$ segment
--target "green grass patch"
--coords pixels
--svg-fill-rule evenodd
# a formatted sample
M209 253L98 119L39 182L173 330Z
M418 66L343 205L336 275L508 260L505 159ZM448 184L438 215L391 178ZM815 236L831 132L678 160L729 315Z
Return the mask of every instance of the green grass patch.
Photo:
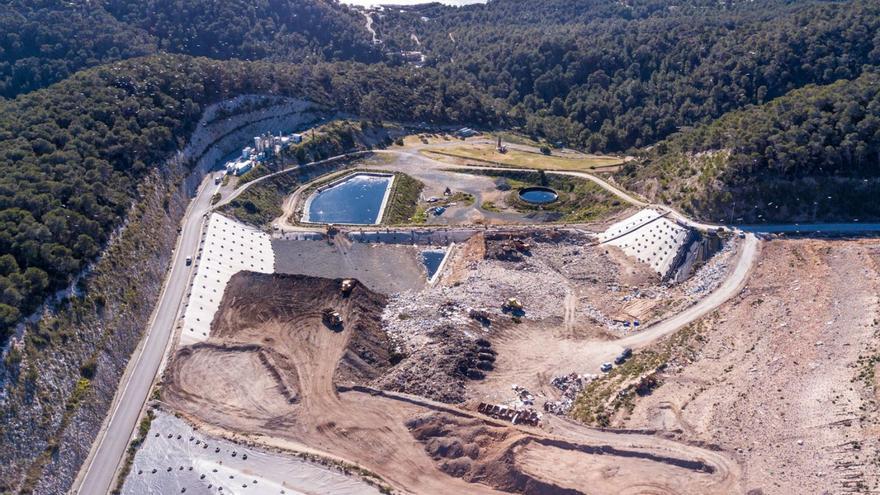
M484 201L480 206L483 210L491 212L499 212L501 211L496 204L492 201Z
M521 213L542 212L549 212L551 220L562 223L575 223L596 221L623 210L626 206L620 199L591 181L585 179L543 172L474 170L467 173L492 177L504 177L512 189L506 194L506 203L515 210ZM534 186L541 186L553 188L559 195L559 199L555 202L543 205L537 205L523 201L518 196L519 189ZM481 207L487 211L499 211L498 206L491 202L484 202Z
M704 323L701 321L685 327L652 348L635 353L626 361L587 385L578 396L570 413L572 417L587 424L604 427L611 426L612 418L621 411L633 412L638 395L650 392L660 384L662 378L659 373L671 359L692 360L698 348L705 338L702 333Z
M483 144L468 144L464 145L422 150L422 152L430 157L445 157L469 160L474 160L500 167L525 168L544 170L583 171L592 171L596 169L611 170L623 164L623 159L618 157L580 154L570 154L565 156L551 155L515 149L510 149L505 153L498 152L493 145Z
M273 172L269 168L262 164L255 164L253 168L244 174L238 177L237 187L239 187L247 183L257 179L264 176L268 175Z
M244 223L262 228L267 226L272 220L278 217L283 213L282 206L285 197L295 189L299 181L291 174L284 173L253 185L232 201L220 208L220 212Z
M395 178L390 197L383 219L383 224L394 225L412 223L419 215L418 206L420 196L425 185L420 181L402 173L395 173Z

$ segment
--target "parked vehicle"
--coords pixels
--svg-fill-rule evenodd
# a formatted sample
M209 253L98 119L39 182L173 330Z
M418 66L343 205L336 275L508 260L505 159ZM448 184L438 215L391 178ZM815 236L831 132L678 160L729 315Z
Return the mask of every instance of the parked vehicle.
M608 362L606 362L601 365L600 369L602 372L606 372L606 373L611 371L613 367L612 363Z
M623 364L632 354L632 350L629 348L625 348L621 353L621 354L616 357L614 361L614 364L619 365Z

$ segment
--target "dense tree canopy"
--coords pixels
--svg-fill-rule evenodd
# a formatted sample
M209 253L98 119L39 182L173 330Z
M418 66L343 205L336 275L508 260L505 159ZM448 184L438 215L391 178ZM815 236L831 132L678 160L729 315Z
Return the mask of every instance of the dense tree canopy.
M11 97L62 80L81 68L161 51L219 58L264 59L295 61L303 59L351 59L374 62L379 56L372 46L361 15L332 1L322 0L78 0L0 0L0 96Z
M326 63L304 66L258 62L226 61L166 55L119 62L86 71L50 87L0 104L0 322L0 335L22 315L34 309L49 291L64 287L101 249L115 227L120 226L133 199L139 179L186 142L206 105L247 93L280 94L307 98L366 118L437 122L461 121L496 124L492 104L465 83L449 84L432 71L341 63Z
M880 118L880 73L867 72L859 78L823 86L808 86L762 105L730 113L711 124L682 132L652 148L640 161L631 163L620 175L621 180L660 200L674 203L689 211L713 219L747 223L771 221L880 219Z
M467 81L511 105L511 113L529 132L591 150L618 151L650 145L684 126L702 124L745 105L762 103L808 84L826 84L859 76L864 65L880 64L880 5L875 2L788 2L762 1L741 3L675 2L676 8L662 1L624 2L597 0L585 2L507 0L460 9L433 6L400 11L390 10L377 17L381 35L392 48L424 50L428 65L436 67L450 79Z

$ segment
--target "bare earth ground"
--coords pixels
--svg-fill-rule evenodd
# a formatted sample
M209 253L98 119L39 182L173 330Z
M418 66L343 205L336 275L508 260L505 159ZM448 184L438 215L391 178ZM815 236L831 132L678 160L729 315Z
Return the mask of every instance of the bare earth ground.
M350 387L354 384L368 384L391 370L393 357L379 318L386 299L359 284L349 298L339 294L339 281L299 276L242 273L232 278L212 327L212 336L207 342L179 350L164 377L162 400L194 422L259 439L270 438L275 445L315 451L358 464L378 474L397 489L407 493L498 493L502 492L567 494L591 491L589 483L613 493L645 493L645 480L652 480L652 493L729 493L738 491L739 468L726 454L649 435L602 432L560 420L554 423L554 436L534 428L521 428L420 398ZM341 313L345 321L343 329L335 332L321 323L320 310L331 306ZM579 465L577 473L561 473L559 465Z
M744 487L768 494L865 492L878 490L878 434L872 363L858 360L877 351L880 240L775 240L764 244L761 262L743 292L709 317L693 362L676 363L662 377L663 384L649 396L639 400L630 417L617 419L618 426L679 431L682 438L711 442L736 451L743 465Z

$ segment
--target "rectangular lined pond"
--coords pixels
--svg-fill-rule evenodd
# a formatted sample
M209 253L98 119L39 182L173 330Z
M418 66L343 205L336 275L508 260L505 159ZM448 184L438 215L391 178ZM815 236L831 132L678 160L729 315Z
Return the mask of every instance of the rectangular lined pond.
M384 208L390 195L394 176L390 174L356 173L317 189L308 199L304 208L303 222L333 224L351 224L366 225L377 224L381 222Z

